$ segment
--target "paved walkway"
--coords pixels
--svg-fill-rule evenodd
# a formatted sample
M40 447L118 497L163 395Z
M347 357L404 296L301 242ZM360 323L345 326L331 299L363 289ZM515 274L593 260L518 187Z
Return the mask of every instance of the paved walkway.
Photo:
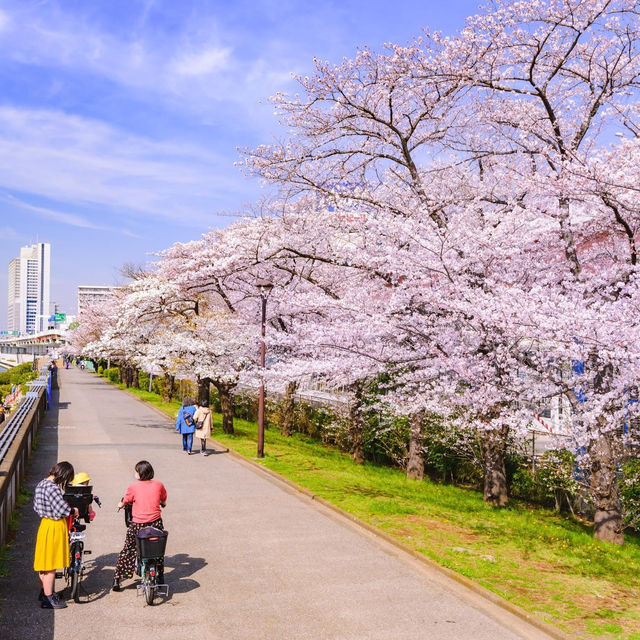
M29 503L24 510L8 578L0 578L0 636L1 640L124 639L210 639L329 640L458 639L489 640L544 639L546 635L399 551L229 455L187 456L170 424L158 412L87 371L60 371L59 403L50 412L41 431L28 482L31 490L57 460L68 460L90 475L104 506L88 529L89 571L84 582L86 601L56 612L39 609L36 599L40 583L32 569L32 553L38 521ZM122 593L109 592L114 565L125 534L123 518L114 508L133 476L134 463L143 458L151 461L169 496L163 520L169 533L166 578L171 595L152 608L146 605L130 580Z

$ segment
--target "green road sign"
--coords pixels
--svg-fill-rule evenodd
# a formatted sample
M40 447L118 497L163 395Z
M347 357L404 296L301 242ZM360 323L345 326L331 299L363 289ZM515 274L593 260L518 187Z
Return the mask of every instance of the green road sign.
M66 320L66 313L55 313L55 322L65 322Z

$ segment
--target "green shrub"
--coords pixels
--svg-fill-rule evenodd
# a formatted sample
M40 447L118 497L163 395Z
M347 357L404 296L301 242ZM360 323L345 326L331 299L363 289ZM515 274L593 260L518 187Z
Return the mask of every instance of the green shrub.
M549 505L551 498L550 492L540 483L537 475L533 472L529 466L522 464L512 470L508 484L509 488L509 496L535 503Z
M39 377L39 372L33 371L32 363L25 363L11 368L8 371L0 373L0 385L4 386L8 386L10 391L11 385L22 385Z
M636 459L632 459L623 465L622 470L622 477L620 481L620 495L623 511L624 522L625 526L633 529L640 530L640 460Z
M117 383L119 379L119 371L117 367L111 367L113 368L103 369L102 375L110 381L114 383Z
M328 428L336 419L336 414L326 407L315 407L308 403L301 401L297 401L294 406L294 431L305 434L311 437L326 440L326 433Z
M150 377L148 373L141 371L138 374L138 387L141 389L148 391L149 389L149 379Z
M218 392L216 388L212 386L210 390L209 399L211 411L218 413L221 413L221 406Z
M575 455L565 450L548 450L535 463L535 472L530 468L531 463L520 456L509 456L514 470L511 475L509 491L511 496L554 508L560 512L565 506L572 510L580 488L575 478Z
M152 391L164 398L166 387L166 380L164 376L155 376L152 381Z
M470 429L465 429L450 423L439 416L432 414L427 419L424 438L425 472L432 479L481 489L483 481L482 454L480 442L475 431Z
M239 418L254 422L257 420L258 404L257 394L253 394L245 392L241 392L234 395L234 415ZM219 399L217 403L219 407Z

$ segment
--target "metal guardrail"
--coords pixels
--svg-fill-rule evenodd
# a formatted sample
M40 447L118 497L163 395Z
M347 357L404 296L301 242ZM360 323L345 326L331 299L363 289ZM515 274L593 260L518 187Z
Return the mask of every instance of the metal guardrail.
M38 397L41 390L47 387L48 381L46 376L41 376L39 379L29 384L30 390L26 393L24 398L16 410L0 433L0 463L1 463L19 431L26 417L29 413L34 405Z
M42 372L40 379L30 384L30 389L5 424L0 425L4 427L0 432L0 467L2 471L0 475L0 544L4 544L7 539L11 514L15 508L19 493L20 486L25 477L33 444L39 428L42 423L46 409L50 405L51 383L51 377L48 372Z

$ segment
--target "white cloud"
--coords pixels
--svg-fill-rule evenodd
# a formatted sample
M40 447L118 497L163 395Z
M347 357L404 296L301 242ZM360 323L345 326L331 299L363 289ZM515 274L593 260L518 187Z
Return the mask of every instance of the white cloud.
M82 216L59 211L44 207L35 206L22 201L14 196L8 195L5 200L12 205L27 210L36 214L43 218L52 220L58 223L79 228L113 232L132 237L140 238L140 236L129 231L118 227L112 227L101 225L97 225L87 218Z
M141 28L128 37L114 31L106 31L79 13L59 12L54 4L40 5L36 8L14 9L11 16L11 25L0 42L0 57L27 65L61 69L106 79L136 92L139 99L152 101L159 97L174 110L216 117L221 103L228 103L237 116L240 112L251 118L256 102L290 86L290 73L293 69L292 58L283 51L281 42L277 36L263 42L258 55L242 55L242 33L222 29L211 15L178 23L172 36L160 35L149 28ZM256 66L264 68L266 73L255 76ZM209 81L210 74L216 74L216 82ZM147 17L144 11L141 18L145 22ZM306 63L311 65L311 53Z
M222 48L214 47L197 53L183 54L173 62L172 67L176 74L183 76L200 76L222 71L228 69L231 49L226 47Z
M184 223L209 224L216 210L223 208L221 201L227 195L241 189L241 178L228 160L195 146L176 141L157 141L131 134L103 122L50 110L26 110L0 106L0 186L13 191L35 195L66 204L72 209L91 207L107 212L111 218L154 217L164 218ZM58 215L66 224L83 225L83 219L52 209L48 213Z
M4 11L0 9L0 32L7 28L9 24L9 18L8 14Z

